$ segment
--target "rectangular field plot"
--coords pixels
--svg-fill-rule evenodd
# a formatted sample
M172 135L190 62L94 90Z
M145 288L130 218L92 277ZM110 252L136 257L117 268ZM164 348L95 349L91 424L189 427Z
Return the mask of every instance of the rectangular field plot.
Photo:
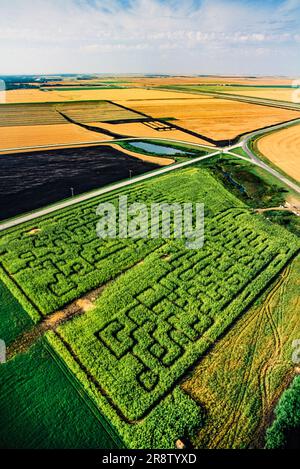
M96 236L96 208L100 200L116 201L116 194L81 205L25 228L12 230L2 237L0 252L2 260L2 278L19 298L36 321L42 316L60 308L93 288L106 284L92 309L61 325L55 330L48 333L48 339L56 352L74 373L83 387L120 434L126 445L132 447L174 447L176 439L192 432L195 427L201 426L201 410L195 402L178 387L179 382L216 340L267 286L299 248L299 243L293 235L254 214L223 187L206 170L194 167L156 178L127 191L130 201L163 202L205 202L205 246L198 250L187 250L183 241L156 239L122 240L100 241Z
M86 122L120 120L124 119L128 120L142 117L139 113L125 109L109 101L90 101L92 102L50 103L12 104L7 104L1 107L0 120L0 127L21 126L27 126L61 124L67 124L66 119L59 113L61 112L68 116L75 121Z
M217 98L207 97L200 99L170 99L165 101L162 106L162 101L156 100L132 101L126 104L132 109L151 116L157 118L168 116L175 118L177 120L170 122L186 129L198 133L198 134L215 140L233 139L242 134L282 122L298 118L300 115L299 111L268 107Z

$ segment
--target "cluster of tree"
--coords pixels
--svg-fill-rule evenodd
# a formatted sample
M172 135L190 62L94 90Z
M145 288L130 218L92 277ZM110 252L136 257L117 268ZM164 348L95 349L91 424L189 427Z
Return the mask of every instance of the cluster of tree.
M291 385L283 394L279 401L275 410L275 419L273 423L267 431L266 436L266 447L269 449L283 448L288 449L299 449L300 439L300 376L296 376Z

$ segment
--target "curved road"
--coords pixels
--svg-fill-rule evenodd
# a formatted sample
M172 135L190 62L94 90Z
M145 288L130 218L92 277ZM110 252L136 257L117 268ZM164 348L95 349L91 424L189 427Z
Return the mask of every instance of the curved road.
M293 182L278 171L274 169L264 162L260 160L254 152L250 149L249 144L253 138L255 138L273 131L280 130L293 125L300 125L300 118L292 123L284 124L279 124L269 128L267 132L262 130L250 133L241 143L243 149L251 159L253 163L259 166L264 169L296 192L300 194L300 189L299 185Z

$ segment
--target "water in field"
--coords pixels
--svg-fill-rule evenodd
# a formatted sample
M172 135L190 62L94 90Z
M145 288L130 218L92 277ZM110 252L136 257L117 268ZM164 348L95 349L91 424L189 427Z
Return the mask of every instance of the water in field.
M237 188L242 194L246 194L246 191L244 187L240 184L234 180L230 174L231 173L225 172L227 171L222 170L222 172L227 180Z
M186 153L187 152L178 149L166 146L140 141L142 142L139 141L135 142L130 142L131 146L148 152L153 154L164 155L179 155L177 154L185 155Z

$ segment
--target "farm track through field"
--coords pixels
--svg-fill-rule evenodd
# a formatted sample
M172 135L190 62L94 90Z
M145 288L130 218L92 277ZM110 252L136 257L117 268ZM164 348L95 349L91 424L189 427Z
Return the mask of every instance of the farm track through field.
M17 338L8 348L7 353L7 359L9 360L14 358L18 353L26 353L35 342L48 331L52 330L53 332L60 325L78 315L84 314L89 309L93 307L93 303L101 294L107 284L104 285L99 287L85 295L81 298L68 305L60 311L56 311L47 317Z
M138 261L136 264L125 269L118 275L104 284L90 291L81 297L75 300L60 310L48 315L44 318L39 310L39 313L41 318L40 322L34 325L31 329L26 331L18 337L16 339L7 349L7 360L13 359L17 355L21 353L26 353L34 343L48 331L55 331L61 325L77 316L82 315L94 307L94 303L101 295L105 289L123 275L126 271L139 265L144 262L144 259ZM160 249L161 245L151 252L151 254ZM36 304L33 308L37 309ZM21 288L18 284L17 288ZM14 283L16 282L11 278Z
M232 355L236 355L236 347L238 347L243 333L252 322L257 321L255 332L252 339L254 345L248 356L248 362L242 375L240 389L236 401L235 406L225 424L222 428L222 433L220 432L216 437L212 439L209 445L210 448L218 448L222 442L222 447L233 448L239 425L239 421L242 414L242 409L247 389L247 385L250 379L254 361L253 359L255 354L256 345L260 335L260 331L262 323L262 316L260 315L257 317L251 318L237 337L233 346L232 347L232 351L226 363L230 364Z
M275 296L279 291L279 298L283 298L286 288L286 282L291 272L291 266L288 266L286 270L283 272L282 277L268 297L265 309L270 323L273 329L275 342L275 349L271 359L264 364L263 365L260 371L259 378L259 382L262 398L262 418L255 432L255 440L260 448L264 445L264 439L265 431L269 423L273 408L278 398L281 393L277 393L272 399L270 385L270 372L274 370L275 367L284 363L282 360L282 353L283 347L282 338L280 331L273 318L272 314L271 305ZM293 373L287 375L285 380L287 388L292 378ZM280 314L282 317L282 308Z
M210 441L209 448L218 448L222 442L222 447L234 448L239 436L239 428L243 423L242 418L245 399L247 395L248 385L252 378L255 361L255 357L260 336L263 332L264 320L266 315L269 323L272 328L275 348L268 360L259 367L258 374L259 387L261 398L261 408L260 412L262 419L259 428L265 427L264 422L270 411L270 407L272 403L270 400L270 389L268 381L269 377L269 370L273 369L276 364L280 364L281 346L281 337L276 324L273 318L270 305L280 289L285 284L291 270L290 264L281 274L274 287L268 295L263 306L255 316L249 317L240 331L233 344L230 341L230 353L225 363L224 375L228 370L232 362L234 356L238 355L238 348L243 341L242 336L255 322L255 331L252 337L252 349L248 356L249 361L247 362L245 370L241 378L240 390L238 394L235 407L230 414L230 419L225 414L222 430L214 437ZM258 429L254 431L257 433Z
M295 207L288 207L284 206L286 207L272 207L255 209L255 212L258 213L262 213L270 211L284 211L293 213L298 215L299 217L300 215L300 209L298 209Z
M266 362L261 364L258 375L258 379L261 398L261 416L264 417L268 411L270 404L270 388L268 380L269 378L269 370L273 368L279 362L282 351L281 337L277 326L272 315L271 306L272 302L278 291L285 282L289 275L291 269L289 265L281 275L274 287L267 297L263 307L260 312L260 316L259 331L261 328L265 313L272 330L275 348L273 349L270 358ZM239 425L236 425L233 438L233 444L238 436L237 434ZM256 335L256 344L259 339L259 335ZM254 358L255 351L252 357L252 359ZM254 360L253 359L251 364L253 364ZM249 376L250 379L251 374Z

